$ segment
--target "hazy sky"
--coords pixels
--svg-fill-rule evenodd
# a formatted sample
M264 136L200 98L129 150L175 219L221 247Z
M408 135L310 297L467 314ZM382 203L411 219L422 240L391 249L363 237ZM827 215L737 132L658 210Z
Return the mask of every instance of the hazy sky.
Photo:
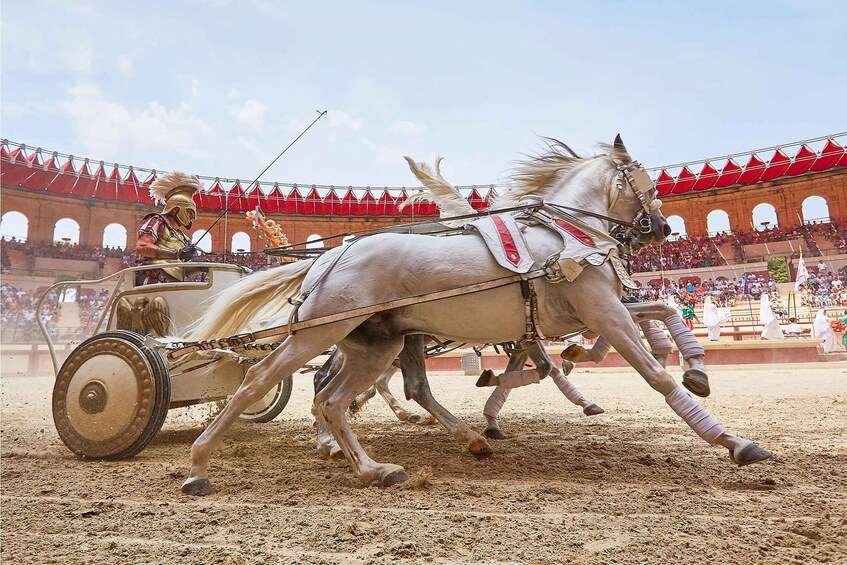
M2 2L2 136L11 140L107 161L252 180L323 108L330 112L263 178L270 181L372 186L416 184L401 157L406 153L422 160L444 155L444 176L459 185L496 183L521 154L537 148L537 134L557 137L588 153L621 131L632 154L648 166L700 159L847 130L843 100L847 89L843 62L845 2L780 1L776 2L376 2L166 1L124 2L94 0L79 2Z

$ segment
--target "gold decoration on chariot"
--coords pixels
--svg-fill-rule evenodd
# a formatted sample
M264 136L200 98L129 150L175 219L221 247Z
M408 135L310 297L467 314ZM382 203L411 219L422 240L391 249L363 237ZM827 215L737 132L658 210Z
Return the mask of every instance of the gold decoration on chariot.
M169 308L166 300L159 295L152 300L143 296L132 302L125 297L120 298L116 306L116 329L132 331L141 335L147 335L155 332L160 338L170 334L170 321Z

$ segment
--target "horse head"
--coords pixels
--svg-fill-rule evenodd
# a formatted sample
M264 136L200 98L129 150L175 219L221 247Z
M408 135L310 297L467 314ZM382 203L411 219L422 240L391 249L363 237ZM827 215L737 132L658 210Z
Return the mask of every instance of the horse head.
M648 244L661 242L673 231L661 211L661 202L658 198L655 185L641 164L630 156L619 133L612 144L605 147L617 170L617 175L609 197L609 214L623 219L632 218L631 226L619 225L612 229L612 234L621 241L636 249Z

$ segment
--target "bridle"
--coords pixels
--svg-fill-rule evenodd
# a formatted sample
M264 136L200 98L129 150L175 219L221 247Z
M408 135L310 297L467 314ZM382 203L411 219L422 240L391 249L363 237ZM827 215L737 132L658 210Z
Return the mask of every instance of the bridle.
M626 187L630 187L639 200L641 208L633 220L628 222L620 219L590 211L566 206L549 203L547 205L560 211L575 212L579 214L604 220L614 225L610 233L616 240L625 245L637 238L638 234L649 234L653 229L651 214L660 208L662 203L657 197L657 190L652 180L643 166L637 161L623 162L612 155L608 155L616 167L615 187L611 194L609 209L613 209Z

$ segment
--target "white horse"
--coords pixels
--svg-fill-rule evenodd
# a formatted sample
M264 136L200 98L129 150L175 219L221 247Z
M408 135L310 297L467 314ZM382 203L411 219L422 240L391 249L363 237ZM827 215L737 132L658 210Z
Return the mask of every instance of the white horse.
M358 479L367 484L393 485L408 478L401 465L373 461L361 446L345 417L352 399L366 390L402 351L405 334L428 334L443 340L472 343L503 343L523 339L528 327L526 302L516 283L493 288L341 319L297 331L262 361L251 367L232 399L194 443L191 450L191 471L181 490L189 495L204 495L213 491L208 474L210 455L239 415L280 381L335 343L345 356L340 373L314 399L314 412L332 432ZM363 307L504 279L509 273L493 259L480 237L433 237L387 233L365 237L324 254L312 263L280 267L258 278L250 277L224 292L199 326L212 335L227 335L224 329L250 318L259 310L279 315L280 304L254 303L269 295L293 298L299 289L299 320L315 319ZM534 279L538 331L546 335L567 335L587 328L605 337L702 439L728 448L731 460L741 466L768 458L771 454L748 440L730 434L682 389L644 347L621 298L621 282L608 260L585 268L575 277L572 269L568 282L552 282L543 277ZM562 150L564 144L551 144L549 152L527 162L515 177L519 185L501 198L505 205L531 193L548 203L580 210L582 225L594 234L609 233L610 217L626 223L656 211L655 187L646 190L636 181L647 176L632 160L619 136L603 156L576 158ZM563 252L562 236L541 223L527 222L523 233L536 265ZM670 230L666 223L655 223L642 240L660 241Z

